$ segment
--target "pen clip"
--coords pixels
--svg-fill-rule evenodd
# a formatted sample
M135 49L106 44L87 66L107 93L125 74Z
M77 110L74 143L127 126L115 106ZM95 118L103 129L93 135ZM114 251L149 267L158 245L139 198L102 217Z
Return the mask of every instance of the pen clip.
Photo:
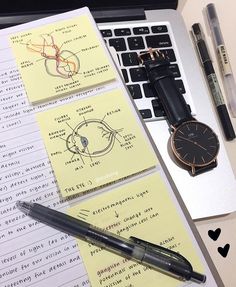
M131 236L130 239L131 240L135 243L140 245L146 248L153 249L151 250L157 251L165 255L170 257L172 259L182 263L186 264L186 266L192 270L192 266L191 264L185 257L178 253L174 251L161 246L150 242L148 241L143 240L136 237Z

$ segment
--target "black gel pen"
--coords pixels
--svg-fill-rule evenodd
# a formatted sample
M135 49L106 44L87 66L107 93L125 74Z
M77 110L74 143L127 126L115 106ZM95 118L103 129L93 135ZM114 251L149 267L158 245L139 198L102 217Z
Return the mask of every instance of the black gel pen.
M194 271L189 261L179 254L166 248L150 243L134 237L130 237L130 239L126 239L119 236L103 230L88 223L52 209L48 208L36 203L31 203L20 201L18 201L16 205L23 213L47 225L69 234L90 243L92 243L107 250L115 253L128 259L134 260L153 269L166 272L183 280L191 280L198 283L206 282L206 276Z

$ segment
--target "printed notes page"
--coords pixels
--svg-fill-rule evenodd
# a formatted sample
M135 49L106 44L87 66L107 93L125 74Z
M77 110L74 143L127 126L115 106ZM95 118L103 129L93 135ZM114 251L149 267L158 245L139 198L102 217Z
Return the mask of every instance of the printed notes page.
M7 29L0 30L0 79L1 83L0 94L0 213L0 287L18 286L23 287L49 287L73 287L77 286L90 287L88 276L78 249L76 241L72 238L35 221L23 215L15 206L16 200L26 200L43 204L64 212L68 207L68 201L61 199L56 180L44 144L35 115L41 109L45 110L71 102L88 95L93 95L98 92L95 88L65 97L59 98L42 105L32 105L29 101L25 91L23 82L17 66L15 57L12 51L9 40L12 35L55 22L85 15L91 17L89 10L85 8L57 15ZM99 86L99 91L106 91L107 85Z
M10 41L17 63L29 100L33 103L75 92L99 84L113 80L115 76L114 70L110 63L101 41L96 32L97 27L93 23L87 14L69 19L55 22L22 32L11 35Z
M191 238L171 198L168 190L159 173L154 173L132 182L131 182L108 193L100 195L95 198L82 203L73 207L68 210L69 214L101 228L126 238L133 236L163 246L180 253L188 259L196 271L201 272L205 272L199 256ZM91 281L91 285L95 287L110 286L115 286L119 287L130 286L140 287L147 286L160 286L171 287L180 286L180 281L171 277L156 271L151 270L146 267L135 262L124 258L91 244L78 240L78 245ZM186 285L190 285L189 281Z
M55 108L37 114L37 119L40 126L41 133L62 195L64 197L87 191L135 174L142 171L157 165L157 157L146 137L128 103L123 91L119 88L108 92L104 93Z

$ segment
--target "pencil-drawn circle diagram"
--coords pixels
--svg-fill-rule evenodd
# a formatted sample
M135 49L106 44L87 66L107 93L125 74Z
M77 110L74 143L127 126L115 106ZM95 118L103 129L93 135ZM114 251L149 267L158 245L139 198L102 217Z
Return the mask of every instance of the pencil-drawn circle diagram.
M77 74L78 73L79 61L78 57L71 52L66 50L62 50L62 51L54 56L54 58L50 58L47 56L44 63L45 64L45 68L48 74L52 76L59 77L67 79L71 78Z
M111 151L117 139L117 134L123 129L116 130L112 129L105 121L96 119L90 119L84 121L80 123L74 128L72 133L67 137L66 142L67 150L74 154L79 154L86 157L99 157L103 156Z
M49 34L43 34L36 38L29 40L26 44L27 49L32 52L39 53L44 59L44 64L46 72L51 76L56 77L60 77L66 79L70 79L78 73L80 67L79 58L72 51L66 50L61 50L55 43L54 37Z

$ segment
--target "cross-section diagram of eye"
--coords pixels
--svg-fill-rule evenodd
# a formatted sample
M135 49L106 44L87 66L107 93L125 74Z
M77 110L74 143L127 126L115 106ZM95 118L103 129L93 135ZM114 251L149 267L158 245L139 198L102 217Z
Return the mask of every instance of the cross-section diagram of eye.
M83 157L88 157L92 158L97 157L101 157L105 155L111 151L114 145L116 140L118 141L119 134L123 129L116 130L110 127L108 123L103 120L97 119L86 119L78 124L74 129L73 127L72 133L68 136L66 140L66 144L67 150L74 154L77 154Z

